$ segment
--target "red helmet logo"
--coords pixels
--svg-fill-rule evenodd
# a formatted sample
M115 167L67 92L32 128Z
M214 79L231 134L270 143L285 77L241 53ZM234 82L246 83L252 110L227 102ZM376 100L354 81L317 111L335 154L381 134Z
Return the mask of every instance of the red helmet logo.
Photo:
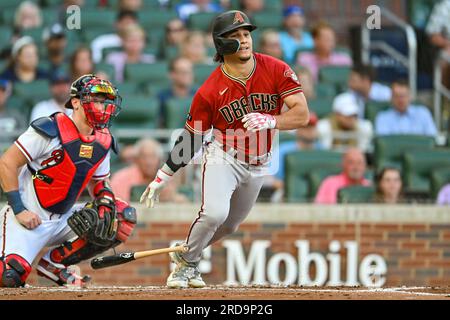
M234 19L233 24L239 23L243 23L245 22L243 17L242 16L240 12L236 12L235 15Z

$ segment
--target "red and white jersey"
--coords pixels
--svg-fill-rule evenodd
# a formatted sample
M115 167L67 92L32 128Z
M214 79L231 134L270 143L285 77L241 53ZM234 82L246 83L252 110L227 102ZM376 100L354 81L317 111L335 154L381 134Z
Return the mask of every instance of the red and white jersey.
M47 166L54 165L60 161L63 154L62 146L59 137L51 139L44 137L30 126L15 142L15 144L28 160L28 164L35 170L39 170ZM33 183L32 174L25 164L19 171L19 190L23 204L29 210L36 213L45 218L52 214L41 207L35 193ZM93 179L103 179L109 177L110 173L110 150L107 155L95 172Z
M244 128L241 120L245 114L255 112L265 113L273 115L279 115L283 104L283 99L290 95L302 92L301 85L296 75L286 63L270 56L262 54L254 53L254 67L245 82L228 74L222 65L218 66L195 94L190 109L185 128L196 134L206 134L212 127L215 139L220 141L223 145L233 148L239 152L251 156L262 156L270 152L274 130L264 130L256 133L252 133Z

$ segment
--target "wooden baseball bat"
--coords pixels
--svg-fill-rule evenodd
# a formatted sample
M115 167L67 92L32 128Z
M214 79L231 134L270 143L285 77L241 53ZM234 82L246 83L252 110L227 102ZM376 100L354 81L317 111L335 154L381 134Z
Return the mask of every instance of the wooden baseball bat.
M91 260L91 267L94 269L99 269L109 267L126 263L146 257L164 253L177 252L186 252L190 249L186 244L177 246L166 248L150 250L145 251L129 252L125 252L114 255L98 257Z

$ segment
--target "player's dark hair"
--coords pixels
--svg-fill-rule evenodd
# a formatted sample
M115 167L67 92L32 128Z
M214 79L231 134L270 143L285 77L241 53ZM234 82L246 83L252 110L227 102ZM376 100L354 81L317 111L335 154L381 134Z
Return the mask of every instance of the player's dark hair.
M223 55L221 55L217 53L214 56L213 60L215 61L213 62L218 62L222 63L224 62L224 58Z
M371 82L375 81L376 77L375 69L372 66L363 64L359 64L352 67L352 71L356 73L363 78L369 79Z

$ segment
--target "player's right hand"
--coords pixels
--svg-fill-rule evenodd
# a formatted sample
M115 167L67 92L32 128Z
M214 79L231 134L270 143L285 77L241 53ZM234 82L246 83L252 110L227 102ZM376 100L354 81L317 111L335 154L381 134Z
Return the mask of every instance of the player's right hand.
M155 203L159 201L159 195L162 189L172 176L159 169L157 173L156 177L147 187L140 199L140 203L143 203L145 200L146 207L151 208L153 208Z
M34 229L39 226L42 222L41 218L37 214L27 210L24 210L15 216L19 223L23 225L26 228L30 230Z

